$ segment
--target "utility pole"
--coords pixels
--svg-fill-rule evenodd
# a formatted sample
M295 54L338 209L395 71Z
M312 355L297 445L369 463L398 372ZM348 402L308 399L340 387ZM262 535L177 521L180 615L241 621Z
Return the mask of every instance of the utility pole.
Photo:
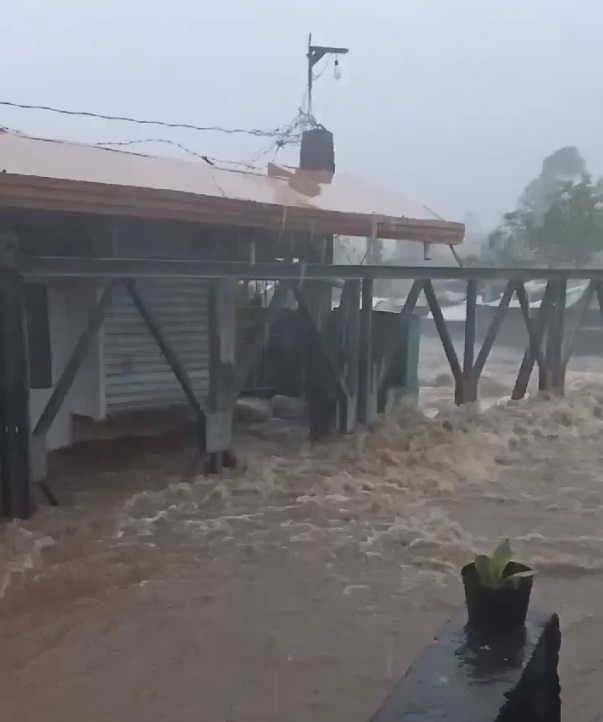
M349 53L349 48L322 46L312 44L312 35L310 32L308 42L307 63L307 112L308 116L312 116L312 93L314 77L313 70L316 64L326 55L333 55L337 56ZM338 66L338 60L336 57L336 73Z

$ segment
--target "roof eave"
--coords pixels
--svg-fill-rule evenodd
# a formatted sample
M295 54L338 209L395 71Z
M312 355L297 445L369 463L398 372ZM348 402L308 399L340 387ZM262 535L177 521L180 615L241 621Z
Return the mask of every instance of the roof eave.
M209 196L178 191L1 173L0 178L0 206L7 208L21 208L169 220L260 228L275 232L289 230L316 233L365 237L375 235L380 238L428 243L454 245L462 243L465 229L463 224L438 220L413 219L320 209L315 207L286 206L247 200Z

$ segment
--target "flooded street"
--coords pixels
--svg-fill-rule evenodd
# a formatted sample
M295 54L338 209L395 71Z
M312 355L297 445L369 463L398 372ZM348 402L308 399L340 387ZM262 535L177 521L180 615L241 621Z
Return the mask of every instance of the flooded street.
M490 549L501 537L510 536L518 557L537 568L534 601L559 612L563 632L561 661L563 716L576 722L595 722L599 714L597 687L602 681L603 629L599 600L603 597L603 377L598 359L577 359L569 369L567 397L495 405L512 384L519 363L510 352L496 351L486 367L481 393L485 408L454 408L450 380L436 342L425 340L422 351L422 413L413 411L372 431L311 448L301 439L302 430L242 434L244 469L214 478L191 477L192 446L181 436L148 442L113 442L78 451L56 461L54 489L67 504L42 511L28 523L6 525L0 549L0 697L5 718L14 722L115 722L280 722L365 722L397 678L463 599L457 570L477 550Z

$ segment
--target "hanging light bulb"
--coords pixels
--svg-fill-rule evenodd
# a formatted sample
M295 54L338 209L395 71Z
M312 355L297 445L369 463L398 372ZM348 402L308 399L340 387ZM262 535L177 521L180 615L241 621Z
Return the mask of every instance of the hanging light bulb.
M334 79L336 80L340 80L341 78L341 71L339 62L338 58L335 58L334 65Z

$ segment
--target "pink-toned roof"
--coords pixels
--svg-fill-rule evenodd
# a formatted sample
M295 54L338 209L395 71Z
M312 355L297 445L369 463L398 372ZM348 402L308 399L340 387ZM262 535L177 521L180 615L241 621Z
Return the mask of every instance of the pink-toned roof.
M172 219L254 227L272 230L293 230L399 239L443 243L460 243L464 235L464 225L444 221L424 207L376 190L337 173L330 183L313 174L281 172L279 168L273 173L228 170L195 161L145 155L56 140L33 138L3 130L0 134L0 206L33 208Z

